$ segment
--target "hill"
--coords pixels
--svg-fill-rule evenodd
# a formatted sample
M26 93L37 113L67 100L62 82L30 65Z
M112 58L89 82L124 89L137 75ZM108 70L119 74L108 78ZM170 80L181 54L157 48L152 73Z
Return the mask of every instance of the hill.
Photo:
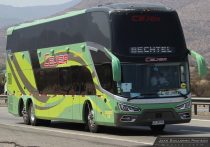
M66 9L76 5L77 4L82 0L75 0L71 1L69 0L70 2L64 4L47 6L40 6L22 7L16 7L4 5L0 5L0 69L3 63L5 65L4 60L6 44L6 29L10 26L17 24L22 23L26 21L31 21L35 19L43 18L44 17L48 17Z
M178 12L183 28L188 48L192 49L197 51L206 57L207 63L210 64L210 14L210 0L128 0L130 1L124 0L83 0L83 1L74 7L66 10L67 11L86 8L109 3L120 3L124 2L137 3L160 3L166 6L173 8Z
M209 46L210 38L210 0L129 0L129 2L133 3L160 3L166 6L176 9L180 17L184 32L188 48L192 49L197 51L206 57L208 63L210 64L210 44ZM82 0L82 1L73 7L69 8L62 12L57 13L59 14L64 13L68 11L81 9L109 3L117 3L128 2L127 0ZM4 30L0 30L0 49L1 53L5 48L5 43ZM9 21L13 22L15 20L11 18ZM19 19L17 16L15 19ZM80 0L76 0L77 2ZM42 16L38 16L36 17L40 17ZM38 10L38 8L35 9ZM1 19L1 14L0 17Z
M79 3L82 0L69 0L70 2L63 4L57 5L43 6L39 6L21 7L16 7L4 5L0 5L0 28L3 27L10 25L15 25L13 24L21 23L25 21L29 21L35 19L51 16L52 15L59 12L71 7Z

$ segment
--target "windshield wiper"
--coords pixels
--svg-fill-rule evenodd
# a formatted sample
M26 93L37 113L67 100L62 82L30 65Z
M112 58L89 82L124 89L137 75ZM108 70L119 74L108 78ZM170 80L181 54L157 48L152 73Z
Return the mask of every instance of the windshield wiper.
M131 101L130 100L142 98L143 97L137 96L133 97L131 97L127 98L127 101Z
M175 91L181 96L185 98L189 98L188 97L187 95L189 94L189 92L186 94L184 94L178 90Z
M152 97L157 96L158 98L157 93L144 93L146 94L141 94L141 96L130 97L126 100L129 101L135 99L143 98L147 98L148 96L148 98L152 96Z

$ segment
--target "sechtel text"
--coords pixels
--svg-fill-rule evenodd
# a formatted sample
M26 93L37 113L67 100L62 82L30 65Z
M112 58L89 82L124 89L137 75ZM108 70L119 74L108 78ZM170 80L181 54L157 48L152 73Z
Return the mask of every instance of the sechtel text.
M140 47L130 47L130 53L133 54L170 54L175 52L174 47L164 46L144 46Z

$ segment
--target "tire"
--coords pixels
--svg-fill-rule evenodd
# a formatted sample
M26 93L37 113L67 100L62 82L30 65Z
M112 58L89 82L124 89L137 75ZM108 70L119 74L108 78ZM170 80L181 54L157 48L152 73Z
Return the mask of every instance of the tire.
M36 118L35 113L34 107L32 102L31 104L30 102L29 110L30 122L32 126L39 126L37 125L49 126L51 122L51 120L44 120Z
M39 125L40 121L40 120L36 118L35 113L34 107L32 102L31 104L30 102L29 109L29 115L30 121L32 126L36 126Z
M165 130L165 125L160 125L154 126L156 125L151 125L150 127L152 132L156 133L161 132L163 132L164 128Z
M30 123L30 119L29 112L25 109L27 108L23 108L22 112L22 116L23 118L24 124L28 125L32 124Z
M97 133L99 131L99 127L95 122L95 117L94 112L91 106L89 105L91 104L87 104L87 109L86 118L87 122L86 127L87 125L86 129L87 127L89 131L93 133Z

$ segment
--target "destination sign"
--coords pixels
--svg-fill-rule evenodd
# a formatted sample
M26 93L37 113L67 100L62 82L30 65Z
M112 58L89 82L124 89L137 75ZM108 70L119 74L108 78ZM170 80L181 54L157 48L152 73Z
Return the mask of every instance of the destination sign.
M146 55L150 54L148 55L157 54L171 54L175 52L175 51L174 47L164 46L141 46L139 47L130 47L129 52L130 50L130 54L140 54L145 55L146 53Z
M131 17L131 20L134 22L160 22L160 17L159 16L155 16L143 15L135 15Z

